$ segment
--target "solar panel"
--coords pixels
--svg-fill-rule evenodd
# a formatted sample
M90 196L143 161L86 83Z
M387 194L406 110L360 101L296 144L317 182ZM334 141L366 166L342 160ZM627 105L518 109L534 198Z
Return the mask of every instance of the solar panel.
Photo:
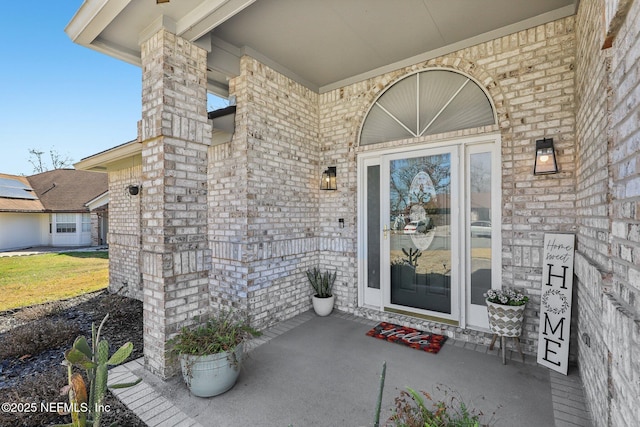
M28 190L32 190L31 187L30 187L19 180L10 178L0 178L0 187L8 187L24 189Z
M16 179L6 178L0 178L0 197L5 198L21 199L30 200L37 200L36 196L31 188L22 182Z
M12 187L8 187L0 186L0 197L5 198L21 199L30 200L37 200L36 194L31 193L26 190Z

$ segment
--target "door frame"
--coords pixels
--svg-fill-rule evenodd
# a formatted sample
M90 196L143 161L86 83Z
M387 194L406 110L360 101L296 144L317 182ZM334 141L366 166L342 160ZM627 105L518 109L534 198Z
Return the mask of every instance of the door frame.
M373 165L382 165L382 157L395 154L456 146L458 166L458 202L455 207L461 228L468 231L470 222L468 205L462 211L460 201L466 198L468 193L468 152L467 147L478 144L493 144L492 157L492 215L492 223L496 225L492 238L492 288L501 288L501 211L502 182L501 161L501 136L498 131L475 136L443 139L431 142L424 142L376 150L369 147L357 154L356 164L357 168L357 212L358 300L358 306L385 312L385 300L384 293L388 292L381 283L379 303L373 304L369 301L365 302L367 262L366 253L367 222L366 217L366 167ZM470 263L470 249L465 232L459 232L457 238L458 260L452 259L452 263L457 263L458 273L457 284L458 288L457 305L459 309L455 323L460 327L484 331L488 330L482 325L468 324L467 317L469 293ZM382 227L387 222L381 222L380 241L384 241ZM431 318L407 311L402 314ZM388 274L389 267L381 269L381 274ZM380 176L382 181L383 172Z

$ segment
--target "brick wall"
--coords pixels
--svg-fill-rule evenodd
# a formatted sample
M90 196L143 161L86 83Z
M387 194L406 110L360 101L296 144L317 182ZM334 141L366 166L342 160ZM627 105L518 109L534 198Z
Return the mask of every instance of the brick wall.
M311 292L304 271L316 265L339 272L335 290L338 308L373 318L398 317L357 308L357 154L366 150L427 142L441 138L500 131L502 139L503 237L502 263L505 284L523 288L531 297L523 339L525 351L535 352L540 295L542 238L545 231L571 231L575 230L574 137L574 18L567 18L405 68L319 96L250 57L241 58L241 75L230 82L230 92L237 99L236 130L230 143L209 147L200 109L202 75L179 62L193 54L194 64L200 64L202 53L181 39L162 31L143 45L143 185L141 221L142 251L139 255L144 279L146 365L164 377L164 339L210 307L230 306L250 313L254 326L261 328L309 309ZM358 147L358 131L374 99L403 76L432 67L459 70L484 85L496 106L499 125L367 147ZM552 176L532 177L535 139L554 137L562 173ZM488 335L406 318L406 322L462 339L487 343ZM330 165L338 168L338 191L319 191L320 173ZM119 233L118 258L126 259L134 243L126 240L126 233ZM170 80L162 71L165 64L175 69ZM132 275L132 271L117 279L122 283ZM344 219L344 229L337 220Z
M370 150L425 143L438 139L499 131L502 139L502 271L504 285L520 287L531 297L522 339L526 352L536 351L541 287L542 240L545 232L577 232L579 245L576 260L577 327L571 335L580 337L578 355L588 399L597 425L629 425L640 416L634 402L640 394L637 378L639 337L637 293L640 287L640 198L638 113L640 4L635 2L611 50L602 52L601 3L581 1L578 15L542 25L318 95L249 57L241 58L241 75L230 82L230 93L237 97L236 131L231 142L209 148L204 95L206 53L165 32L143 44L143 168L110 174L111 205L109 241L112 261L111 288L123 286L133 295L140 291L138 261L145 279L145 351L150 369L164 373L164 341L173 331L210 307L230 306L248 311L259 329L310 308L311 290L303 274L314 265L338 271L337 308L374 319L397 321L473 342L489 342L486 334L357 307L357 154ZM497 110L498 125L359 148L358 131L373 101L399 78L429 68L453 69L471 76L487 90ZM560 168L558 175L532 176L535 139L554 137ZM338 167L338 191L319 191L320 174L328 166ZM144 178L143 199L127 199L123 188L132 175ZM174 68L175 81L167 81L162 70L166 63ZM197 70L179 61L191 57ZM154 49L161 47L170 49L158 56Z
M577 47L577 60L576 91L577 102L576 111L576 150L578 154L576 165L577 169L577 206L579 230L578 250L602 268L611 269L608 254L609 237L608 184L609 178L607 120L608 122L607 101L609 90L607 82L608 58L609 50L601 50L602 34L602 11L598 4L583 4L579 9L577 31L579 43Z
M310 289L304 278L304 270L315 265L340 272L335 290L338 308L371 317L390 317L357 308L357 154L368 149L421 143L440 138L500 130L502 138L503 226L503 275L505 284L523 288L531 297L523 339L525 350L532 354L536 349L541 280L542 239L545 231L575 231L574 64L575 45L574 18L570 17L428 61L327 93L316 95L251 58L243 57L240 76L231 82L231 93L237 97L236 132L231 142L210 149L209 182L210 225L209 235L213 259L210 277L210 292L214 306L227 303L250 312L257 326L267 325L309 308ZM359 128L371 104L379 94L401 77L431 67L455 69L470 75L486 87L496 105L499 125L371 147L358 147ZM532 175L535 139L554 137L561 173L557 175L536 177ZM328 166L336 166L338 171L338 191L318 191L320 174ZM449 336L488 343L487 335L436 324L428 324L430 329L442 328ZM339 226L339 218L344 218L345 228Z
M574 85L575 48L574 17L569 17L430 60L320 95L320 141L321 165L338 165L338 192L320 196L319 237L328 241L344 242L335 244L342 250L322 252L321 259L328 265L339 263L344 279L337 291L343 308L371 318L384 319L391 315L357 309L356 224L356 154L370 150L428 142L433 140L499 130L502 138L502 230L503 248L502 253L503 285L523 288L531 297L522 339L525 351L533 354L537 348L538 322L537 313L540 305L542 244L544 232L575 232L575 172ZM411 73L434 67L460 71L472 77L486 88L495 103L499 126L484 128L363 147L357 146L359 128L374 100L397 80ZM560 174L547 176L532 176L535 140L544 137L553 137L558 156ZM459 339L489 343L487 335L433 323L404 319L419 326L442 331ZM337 219L342 217L347 222L344 230L337 229Z
M109 290L137 299L142 301L142 283L140 273L140 255L141 231L140 226L141 196L131 196L127 189L129 185L141 183L142 170L140 165L136 166L109 173L109 229L108 233L109 253Z
M97 246L100 244L99 241L99 218L97 213L96 212L92 212L90 213L91 225L91 246Z
M142 165L141 230L142 239L141 270L143 277L144 344L145 362L148 369L162 377L172 376L177 367L167 362L166 341L182 327L198 322L209 309L208 287L211 258L207 236L208 228L207 199L208 147L211 143L211 126L207 118L206 103L206 51L163 29L141 44L143 76L142 92Z
M210 290L213 306L229 305L250 312L254 326L264 327L309 309L311 289L306 280L305 271L317 264L318 197L319 193L317 115L317 94L292 81L249 57L241 59L241 75L230 82L230 92L237 98L236 129L232 142L210 148L209 187L209 236L212 254Z
M609 209L609 174L607 125L608 117L608 105L607 98L609 90L607 76L609 51L601 51L601 18L603 11L595 2L588 4L582 2L577 15L577 60L576 91L577 103L576 114L577 156L577 208L579 229L575 273L577 281L578 335L590 337L588 341L578 340L579 363L590 411L597 425L608 425L608 395L607 374L609 361L604 342L606 330L602 328L602 295L608 280L605 272L610 271L609 250L609 232L610 228Z
M581 2L577 17L579 42L576 82L578 105L576 116L578 155L577 164L579 238L576 273L579 283L578 303L579 313L579 359L588 402L596 425L635 425L640 417L637 401L640 396L640 383L638 379L640 364L635 356L640 350L640 310L636 296L640 288L640 203L639 142L640 77L637 72L640 55L640 4L634 3L610 49L602 50L604 39L603 17L605 5L601 2Z
M361 97L369 86L365 83L361 83L319 95L320 118L319 123L319 135L320 173L330 166L336 166L336 175L337 191L320 191L318 226L318 243L320 251L319 263L322 269L334 270L338 272L334 289L336 297L336 306L343 311L353 312L357 309L358 297L357 254L357 179L356 158L357 136L361 118L358 114L363 105ZM340 227L339 219L344 219L344 228Z

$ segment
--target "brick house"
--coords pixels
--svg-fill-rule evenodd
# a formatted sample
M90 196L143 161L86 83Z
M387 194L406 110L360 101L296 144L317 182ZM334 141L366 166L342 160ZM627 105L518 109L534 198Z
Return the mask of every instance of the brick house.
M198 315L225 305L248 312L259 329L309 310L311 290L303 274L312 266L338 271L337 308L360 316L408 324L470 342L488 343L486 308L477 294L488 287L516 287L530 296L521 343L526 353L537 352L544 233L559 232L576 234L571 359L579 365L591 411L598 425L630 425L640 417L639 363L631 356L639 351L640 229L639 115L640 3L629 0L525 2L486 1L462 9L457 1L440 7L434 2L321 2L247 1L137 2L126 0L86 0L65 31L77 43L141 66L143 89L138 139L83 160L76 167L110 173L110 285L144 301L145 366L163 378L175 373L165 356L167 338ZM408 244L424 252L419 271L442 303L430 305L430 298L402 298L402 284L393 283L391 269ZM553 138L559 173L533 175L536 141ZM426 241L406 236L397 224L428 216L435 226ZM207 91L231 99L233 107L213 118L206 111ZM319 189L322 173L335 167L337 188L331 192ZM481 219L489 223L489 237L472 235L470 222ZM122 190L138 188L138 196Z

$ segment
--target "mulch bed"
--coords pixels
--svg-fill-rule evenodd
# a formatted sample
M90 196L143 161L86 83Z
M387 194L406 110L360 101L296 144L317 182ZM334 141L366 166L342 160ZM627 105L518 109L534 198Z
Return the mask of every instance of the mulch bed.
M20 354L20 341L15 340L12 330L19 328L33 330L35 339L46 339L37 336L37 332L45 327L44 322L65 322L90 339L92 322L98 325L108 312L109 317L102 330L102 337L110 343L110 354L130 340L134 345L134 349L129 361L143 356L143 347L142 302L102 291L55 303L51 303L0 313L0 342L3 346L12 345L18 350L12 352ZM47 348L35 354L27 354L13 355L0 360L0 402L14 404L10 411L0 410L0 426L44 426L71 422L70 415L60 416L55 411L41 410L48 405L68 401L66 395L60 395L60 389L67 384L66 369L62 364L63 354L72 344L77 336L69 336L66 344L53 348ZM102 425L110 425L114 423L121 426L140 427L147 426L132 412L109 393L104 402L111 409L104 413ZM17 410L23 408L38 408L34 411Z

